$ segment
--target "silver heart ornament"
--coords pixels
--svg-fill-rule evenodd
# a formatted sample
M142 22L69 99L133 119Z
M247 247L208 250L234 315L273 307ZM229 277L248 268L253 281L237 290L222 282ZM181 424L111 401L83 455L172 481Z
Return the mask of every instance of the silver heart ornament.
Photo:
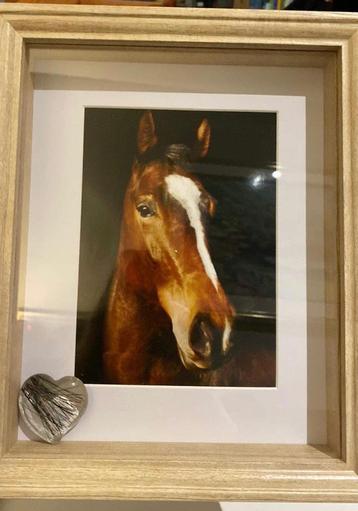
M82 381L73 376L67 376L57 380L45 374L35 374L27 379L22 386L19 395L18 401L20 416L23 421L26 430L36 438L52 444L60 441L62 437L75 427L86 409L88 401L88 397L86 388Z

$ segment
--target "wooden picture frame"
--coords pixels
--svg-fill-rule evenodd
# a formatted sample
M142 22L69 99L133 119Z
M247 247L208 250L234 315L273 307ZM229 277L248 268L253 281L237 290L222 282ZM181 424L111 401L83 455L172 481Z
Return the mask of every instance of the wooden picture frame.
M59 498L175 500L264 500L346 502L358 502L357 341L356 337L357 279L356 263L358 236L356 225L356 208L358 164L358 15L187 9L10 5L0 6L0 212L0 498ZM29 69L29 54L32 48L44 48L55 57L56 50L70 46L75 49L128 48L164 50L169 61L176 51L188 56L199 53L208 64L218 57L231 64L243 64L317 67L324 70L325 118L325 178L329 184L326 194L326 303L331 306L326 325L327 363L328 441L326 446L296 445L165 444L85 442L64 442L54 446L17 440L17 397L20 385L21 349L21 323L17 320L18 286L22 230L21 222L26 212L26 193L31 145L32 84Z
M140 6L145 7L174 6L170 0L167 2L164 0L99 0L66 0L59 3L69 5L73 4L88 5L100 5L123 6ZM26 2L18 2L18 0L6 0L12 3L43 3L42 0L26 0ZM49 0L46 4L56 4L60 2L57 0Z

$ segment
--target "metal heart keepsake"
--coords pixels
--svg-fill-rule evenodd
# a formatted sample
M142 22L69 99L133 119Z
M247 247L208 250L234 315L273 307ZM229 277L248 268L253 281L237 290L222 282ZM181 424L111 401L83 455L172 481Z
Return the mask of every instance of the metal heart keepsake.
M88 400L87 391L83 383L77 378L73 376L69 376L56 380L45 374L35 374L25 381L20 391L18 400L20 415L26 428L32 434L37 438L49 443L56 443L76 425L86 409Z

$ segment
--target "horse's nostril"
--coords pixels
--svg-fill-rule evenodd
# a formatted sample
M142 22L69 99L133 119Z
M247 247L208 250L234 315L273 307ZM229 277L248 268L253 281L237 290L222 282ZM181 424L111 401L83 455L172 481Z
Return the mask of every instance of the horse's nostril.
M220 331L213 323L208 315L202 314L198 314L193 321L190 336L190 345L194 352L202 357L208 357L219 350L222 335Z

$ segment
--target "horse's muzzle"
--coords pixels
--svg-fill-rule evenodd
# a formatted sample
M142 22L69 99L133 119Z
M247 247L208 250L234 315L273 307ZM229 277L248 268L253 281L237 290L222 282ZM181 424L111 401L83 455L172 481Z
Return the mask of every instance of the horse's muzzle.
M225 355L223 341L223 330L214 324L209 314L199 313L194 319L190 330L189 343L194 355L193 359L191 360L192 366L203 369L212 369L219 366Z

